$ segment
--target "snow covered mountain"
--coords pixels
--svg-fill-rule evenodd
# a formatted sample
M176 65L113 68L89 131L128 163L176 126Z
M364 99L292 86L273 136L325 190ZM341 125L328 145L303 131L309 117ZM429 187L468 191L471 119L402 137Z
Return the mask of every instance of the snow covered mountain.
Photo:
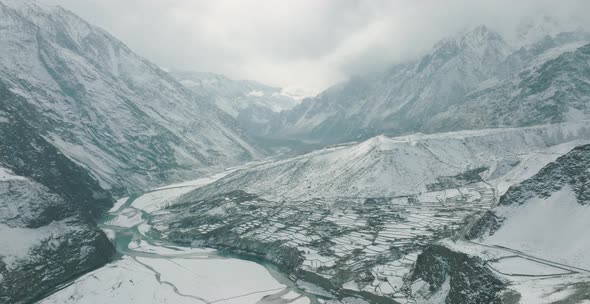
M233 80L225 76L219 74L202 72L173 70L169 73L175 77L178 81L195 92L195 94L208 96L213 99L219 108L235 118L239 117L242 112L252 107L257 108L264 108L276 113L293 108L303 98L291 95L280 88L268 86L251 80Z
M590 245L585 233L590 228L590 214L588 186L588 175L590 171L590 145L584 145L575 148L544 167L535 175L519 184L513 186L499 199L498 206L467 227L464 239L448 240L429 246L418 259L413 276L413 288L416 296L426 302L432 299L448 303L583 303L589 299L588 288L590 284L590 260L587 255Z
M1 0L0 5L0 79L12 92L24 98L14 106L23 111L34 128L65 154L89 170L106 187L116 187L132 191L143 189L168 181L194 176L201 169L212 166L224 166L260 156L258 149L251 144L233 119L210 103L196 96L164 71L134 53L122 43L104 31L89 24L73 14L59 7L47 6L31 0Z
M566 155L545 167L537 174L531 178L509 189L500 199L497 207L476 223L470 232L469 236L474 239L481 238L485 243L503 246L524 251L534 255L587 269L590 269L590 260L587 253L590 248L590 240L582 235L579 231L587 231L590 227L590 195L588 187L588 175L590 171L590 145L585 145L574 149Z
M452 107L447 111L438 114L430 120L425 129L432 131L444 129L470 129L482 127L537 125L567 121L576 121L586 119L590 116L590 78L590 44L582 45L582 41L577 40L567 44L551 48L555 43L551 38L540 43L551 47L513 76L493 86L481 89L471 93L465 98L465 102Z
M237 190L241 190L268 198L300 200L318 198L357 197L382 197L405 196L432 190L445 180L453 180L470 179L461 174L466 174L478 179L480 175L487 179L492 179L502 175L513 166L517 166L522 159L519 155L526 155L535 151L544 150L551 146L571 142L579 139L583 141L590 139L590 124L586 122L571 123L525 128L490 129L486 130L443 133L428 135L418 134L400 137L377 136L361 143L338 145L288 159L268 162L229 175L212 184L197 191L194 196L204 196ZM185 200L196 200L188 195Z
M486 271L484 265L463 255L444 264L438 262L445 249L431 245L442 239L458 235L473 221L495 205L497 197L505 188L533 175L544 166L578 145L590 143L590 123L586 121L522 128L494 129L396 137L379 136L360 143L341 145L283 160L272 160L238 169L206 185L171 199L142 205L143 210L152 214L149 231L172 243L205 245L233 252L244 252L281 266L300 288L323 297L348 300L340 303L443 303L445 299L438 301L417 301L422 297L414 293L412 288L429 298L428 287L444 282L445 276L436 271L450 267L462 267L454 271L476 283L468 285L453 282L453 300L446 303L497 303L491 301L505 285ZM429 285L414 282L425 275Z
M29 303L63 282L82 273L103 265L108 262L115 250L103 232L97 228L94 221L112 206L113 200L108 192L101 188L96 180L91 177L87 171L72 161L41 136L29 125L28 116L15 107L15 103L24 103L21 97L16 96L0 83L0 158L0 303Z
M219 74L199 72L174 70L169 73L196 95L205 100L209 100L236 120L238 125L242 129L262 147L270 151L281 152L293 152L299 148L298 142L292 142L289 138L283 138L271 140L261 135L271 133L272 123L283 111L287 111L300 104L304 97L288 92L284 89L269 86L250 80L233 80Z
M122 42L60 7L48 6L32 0L0 0L0 285L0 303L27 303L39 300L69 280L109 262L116 251L132 253L96 277L92 272L73 282L76 289L54 296L48 302L83 301L105 291L137 301L242 301L242 297L265 292L273 296L260 302L293 302L320 297L330 303L537 303L545 297L577 303L590 291L590 262L586 256L590 244L581 232L590 230L588 180L590 157L590 35L532 24L519 33L522 45L514 45L483 25L437 43L428 55L375 74L359 77L331 88L316 97L302 100L276 88L249 81L236 81L217 74L176 71L169 73L132 52ZM197 292L192 280L207 260L189 261L210 251L186 247L191 244L253 255L279 266L285 273L280 282L233 290L231 295L218 291L226 287L221 276L214 282L203 276ZM267 155L259 146L272 147L271 141L288 142L295 140L328 147L302 155L247 162ZM181 181L219 169L216 175L134 195L166 182ZM100 225L116 240L115 249L96 223L113 204L113 196L123 196ZM110 281L88 297L83 294L100 277ZM138 297L124 292L140 285L155 289ZM136 270L131 276L119 266ZM188 271L189 276L179 276L176 271ZM159 259L145 262L160 251Z
M443 40L436 44L430 54L417 61L395 66L383 73L361 77L352 78L349 82L333 87L320 94L317 98L304 101L301 105L286 113L282 119L279 134L296 135L329 142L336 142L357 137L364 137L368 134L377 134L389 129L395 129L399 131L415 130L430 117L461 101L462 96L473 89L481 82L493 76L495 67L501 63L511 52L510 48L499 35L482 25L472 31Z
M226 113L236 119L238 126L244 130L263 147L272 148L273 144L263 140L259 135L269 133L271 126L270 122L278 116L280 112L291 109L302 101L303 97L290 94L283 89L269 86L251 80L233 80L219 74L188 71L172 70L171 75L188 88L192 90L194 94L205 100L209 100Z
M60 7L48 6L29 0L0 0L0 132L0 303L31 303L68 280L107 263L115 253L114 247L95 223L114 204L111 195L139 191L162 183L195 176L212 166L221 167L260 156L259 150L250 143L233 118L191 92L165 72L134 53L118 40Z
M482 25L473 30L442 40L434 46L430 53L416 61L395 66L386 72L353 78L347 82L328 89L315 98L308 99L291 110L284 112L275 120L270 137L292 136L305 141L333 143L366 138L383 133L396 135L417 132L437 132L453 130L476 129L500 126L521 126L577 120L587 118L583 110L587 102L584 92L588 76L583 67L588 64L582 54L572 57L566 54L590 42L590 35L583 32L572 32L560 33L554 36L542 36L541 40L518 48L509 44L498 34ZM559 96L561 101L556 101L551 92L559 92L564 88L568 96ZM551 104L559 103L557 113L552 113ZM564 85L570 80L577 81L568 88ZM528 90L520 90L527 85L536 87ZM502 118L488 117L492 111L495 117L503 114ZM568 62L571 68L559 66Z

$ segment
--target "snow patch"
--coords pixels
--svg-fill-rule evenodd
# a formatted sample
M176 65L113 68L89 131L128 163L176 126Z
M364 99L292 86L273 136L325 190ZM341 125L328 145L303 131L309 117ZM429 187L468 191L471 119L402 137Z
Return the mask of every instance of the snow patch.
M0 182L5 182L13 180L26 180L26 178L21 176L16 175L12 170L5 168L0 167Z
M15 227L11 227L4 224L0 224L0 235L2 236L0 239L0 257L4 263L6 263L8 268L14 267L19 259L25 259L30 256L30 251L37 246L43 241L55 235L61 235L66 231L72 229L63 222L57 222L55 221L48 225L37 229Z
M263 92L259 90L254 90L247 94L247 96L253 96L260 97L264 96L264 92Z
M590 269L590 240L586 233L590 228L590 206L585 206L578 203L574 192L568 184L560 190L545 199L536 197L529 200L522 205L516 206L501 206L496 209L497 215L506 218L501 228L493 235L485 240L485 243L504 246L522 251L535 256L561 262L570 265Z

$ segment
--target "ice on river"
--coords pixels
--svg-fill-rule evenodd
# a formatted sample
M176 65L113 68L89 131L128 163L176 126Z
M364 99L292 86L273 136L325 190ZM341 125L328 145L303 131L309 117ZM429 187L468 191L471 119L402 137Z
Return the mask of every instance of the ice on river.
M127 256L106 266L84 275L76 280L69 286L42 300L40 304L99 303L103 303L120 304L127 303L131 304L138 303L154 303L171 304L198 303L195 299L181 296L175 293L172 286L161 284L156 280L155 273L137 262L132 258Z
M274 294L283 290L287 287L276 281L264 267L256 263L237 259L162 259L138 258L139 261L161 273L161 280L170 282L177 287L180 293L200 297L210 301L221 301L225 303L255 303L253 302L239 300L244 296L256 294L257 301L266 295Z
M224 176L219 175L211 178L194 181L185 185L175 185L146 193L133 201L131 206L125 207L126 199L118 200L117 207L110 210L112 218L105 223L108 227L102 228L109 233L113 242L125 241L125 239L117 240L118 236L133 233L135 238L126 246L129 250L122 251L123 257L101 268L82 276L66 287L39 302L44 304L61 303L143 303L219 303L244 304L257 303L265 296L274 295L280 299L277 303L291 301L279 297L288 292L287 286L280 282L262 265L250 261L218 256L215 250L203 248L194 248L178 246L151 239L146 234L149 226L146 222L150 212L157 211L173 199L195 188ZM305 303L306 297L302 296L296 299Z
M166 303L175 304L216 302L239 304L256 303L264 296L277 293L283 290L286 286L276 281L264 267L256 263L242 260L217 258L213 259L174 259L130 257L126 256L106 266L84 275L76 280L69 286L57 292L40 302L44 304L93 303L109 303L113 304L124 303Z

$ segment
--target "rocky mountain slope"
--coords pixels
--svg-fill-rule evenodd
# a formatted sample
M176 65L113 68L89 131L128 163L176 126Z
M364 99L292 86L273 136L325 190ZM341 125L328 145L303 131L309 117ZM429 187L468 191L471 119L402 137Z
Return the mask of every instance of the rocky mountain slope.
M143 189L168 181L181 179L196 175L200 169L212 166L224 166L260 156L259 150L251 144L232 118L221 111L210 102L196 96L164 71L134 53L122 43L104 31L89 24L75 15L59 7L47 6L32 0L1 0L0 5L0 47L3 55L0 59L0 78L10 91L24 98L17 105L26 115L34 129L64 153L91 172L103 186L121 188L121 192Z
M588 101L584 95L588 74L584 69L587 64L583 48L573 54L568 53L590 42L590 36L583 32L566 32L544 37L517 48L508 43L498 34L483 25L471 31L445 39L435 45L429 53L418 60L395 66L385 72L364 76L354 77L347 82L328 89L315 98L311 98L275 119L270 137L290 136L306 141L337 143L353 139L363 139L382 133L395 135L417 132L437 132L453 130L477 129L500 126L521 126L579 120L588 117L585 108Z
M86 170L77 165L42 137L36 134L36 130L28 124L28 117L15 107L16 103L26 104L22 98L16 96L0 83L0 137L2 141L0 148L0 303L28 303L44 294L57 285L75 276L105 264L114 253L114 249L102 231L97 228L94 221L112 206L113 201L109 193L100 187L98 182L88 174Z
M111 195L138 191L166 182L198 175L211 166L223 166L260 156L259 150L250 143L233 118L219 110L209 101L196 96L162 70L134 53L118 40L60 7L47 6L36 1L1 0L0 5L0 150L0 303L28 303L38 299L66 281L107 263L115 252L112 245L95 223L114 204Z
M536 125L568 121L575 121L588 118L590 114L589 104L590 100L590 83L588 77L590 73L590 44L563 53L557 57L541 63L534 62L513 77L506 80L492 87L483 89L470 94L466 97L467 101L435 116L429 123L426 128L432 131L443 129L470 129L485 126L519 126Z
M499 35L482 26L468 33L444 40L435 45L431 53L418 61L398 65L381 74L353 78L348 82L329 89L322 93L315 99L308 100L282 117L280 134L301 135L333 142L346 138L350 139L360 132L374 133L393 128L408 130L414 129L428 117L459 101L459 97L471 90L479 83L493 75L493 68L505 59L510 54L510 48Z
M446 241L428 247L418 259L413 278L416 291L425 301L434 298L445 303L455 303L467 300L471 303L581 303L590 298L590 261L587 254L590 244L582 232L590 229L590 214L588 189L588 174L590 170L590 145L584 145L575 148L546 166L532 177L510 188L499 200L498 205L468 227L465 235L469 240ZM454 265L450 262L460 258L481 269L475 272L464 271L464 265ZM476 289L468 288L461 282L471 282L483 287Z

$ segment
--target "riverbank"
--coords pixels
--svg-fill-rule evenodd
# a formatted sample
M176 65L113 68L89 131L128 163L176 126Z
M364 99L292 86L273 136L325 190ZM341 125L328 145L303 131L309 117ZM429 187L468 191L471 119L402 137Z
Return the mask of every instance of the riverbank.
M161 208L179 196L216 180L226 174L222 173L211 177L155 189L142 195L120 199L99 225L106 233L117 249L118 255L117 259L104 267L83 275L40 302L45 304L60 303L215 303L219 302L237 304L262 303L318 303L315 297L297 289L293 283L272 264L246 257L218 251L214 249L185 246L174 244L160 240L157 234L152 233L148 223L152 213L162 212Z

